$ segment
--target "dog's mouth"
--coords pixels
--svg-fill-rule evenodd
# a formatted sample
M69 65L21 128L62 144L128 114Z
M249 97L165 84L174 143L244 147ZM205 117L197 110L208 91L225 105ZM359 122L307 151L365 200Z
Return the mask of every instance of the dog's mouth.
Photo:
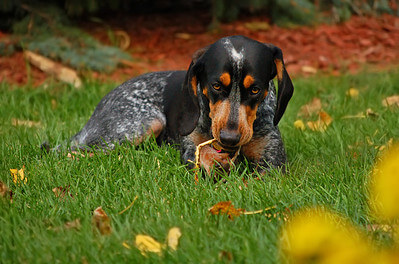
M233 153L237 152L240 148L240 146L230 146L223 144L219 141L216 141L212 143L212 147L218 151L222 151L226 152Z

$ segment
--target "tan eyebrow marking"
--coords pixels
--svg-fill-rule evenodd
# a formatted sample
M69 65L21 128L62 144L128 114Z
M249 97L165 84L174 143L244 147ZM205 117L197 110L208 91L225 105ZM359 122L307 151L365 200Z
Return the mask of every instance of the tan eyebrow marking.
M254 83L254 79L251 75L247 75L244 79L243 84L246 89L247 89Z
M226 87L230 85L231 79L230 74L226 72L224 73L220 76L220 80L225 87L226 85Z

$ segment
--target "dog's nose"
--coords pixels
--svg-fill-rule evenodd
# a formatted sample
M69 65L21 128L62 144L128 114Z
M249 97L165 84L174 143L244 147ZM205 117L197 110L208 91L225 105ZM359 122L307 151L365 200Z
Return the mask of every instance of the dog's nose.
M230 146L234 146L238 144L240 140L241 136L241 134L235 131L229 130L221 130L220 135L220 140L223 145Z

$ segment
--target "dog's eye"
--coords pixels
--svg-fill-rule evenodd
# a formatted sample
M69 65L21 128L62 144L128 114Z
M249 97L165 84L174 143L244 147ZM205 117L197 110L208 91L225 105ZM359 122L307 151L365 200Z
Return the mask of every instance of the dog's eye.
M219 83L215 83L212 85L215 90L219 91L221 89L221 85Z
M251 94L255 95L259 93L260 92L260 88L256 87L252 87L251 90Z

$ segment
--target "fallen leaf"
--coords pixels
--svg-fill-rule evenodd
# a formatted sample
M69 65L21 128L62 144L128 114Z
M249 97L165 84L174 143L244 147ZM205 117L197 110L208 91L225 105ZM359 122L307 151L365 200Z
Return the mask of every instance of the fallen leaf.
M1 181L0 182L0 197L1 197L8 200L12 203L13 194L11 190L8 188L6 184Z
M76 219L75 220L66 222L64 226L65 226L66 229L73 229L80 230L81 226L80 218L79 220L78 218Z
M149 236L140 234L136 235L135 242L136 247L138 248L142 255L147 256L146 252L150 252L158 254L160 257L162 254L162 249L165 247L161 243L157 241L153 238Z
M178 227L174 227L169 230L167 238L167 244L173 251L177 250L177 247L179 243L179 240L182 234L179 228Z
M61 187L63 186L53 188L52 190L56 197L61 198L62 198L66 195L72 197L73 199L73 195L71 194L69 188L70 190L70 185L69 185L65 187Z
M10 169L11 175L12 175L14 184L18 184L22 182L24 184L28 183L27 182L27 179L24 174L25 166L23 166L20 170L16 169Z
M346 92L347 96L348 96L355 99L358 98L359 94L359 90L354 88L351 88Z
M299 115L301 116L308 117L321 111L322 108L321 101L319 98L315 97L308 103L302 106L299 111Z
M303 130L301 131L305 130L305 126L302 120L297 120L294 122L294 126L296 129Z
M219 202L210 208L208 209L211 214L216 215L227 215L230 220L233 220L234 217L239 216L246 210L242 209L237 209L233 206L231 201L222 201L224 202Z
M399 95L395 95L388 97L382 100L382 102L383 106L388 107L395 107L393 106L399 107Z
M92 218L92 222L93 224L102 235L106 235L110 234L112 230L111 231L110 219L102 208L103 207L99 207L94 210Z
M306 66L302 66L302 69L301 67L302 72L310 74L316 74L317 72L317 68L310 66L304 65Z
M41 122L37 122L29 120L22 120L14 118L12 118L11 121L12 125L14 126L18 126L35 127L41 127Z
M226 251L222 250L224 251L220 251L218 255L218 258L220 262L224 261L231 262L233 260L233 256L231 252Z
M326 112L322 111L320 111L319 115L319 119L316 121L309 121L307 122L307 126L313 131L325 132L325 131L330 124L331 124L332 120L331 116L329 116Z

